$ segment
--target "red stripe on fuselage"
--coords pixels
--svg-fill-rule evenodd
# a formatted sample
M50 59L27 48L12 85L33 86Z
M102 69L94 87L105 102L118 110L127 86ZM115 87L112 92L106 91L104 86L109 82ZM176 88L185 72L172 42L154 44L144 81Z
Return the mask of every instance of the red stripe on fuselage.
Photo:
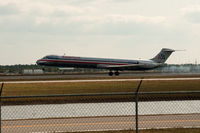
M69 60L71 61L67 60L60 60L46 59L41 59L40 61L54 62L58 62L69 63L76 63L89 64L100 64L113 65L130 65L126 63L127 64L121 63L112 63L102 62L98 62L90 61L92 62L88 61L73 61Z

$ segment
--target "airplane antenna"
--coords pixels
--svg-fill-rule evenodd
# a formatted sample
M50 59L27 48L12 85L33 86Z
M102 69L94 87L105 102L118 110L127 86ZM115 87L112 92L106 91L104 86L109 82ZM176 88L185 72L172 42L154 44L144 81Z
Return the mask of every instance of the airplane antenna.
M195 59L195 64L197 67L197 59Z

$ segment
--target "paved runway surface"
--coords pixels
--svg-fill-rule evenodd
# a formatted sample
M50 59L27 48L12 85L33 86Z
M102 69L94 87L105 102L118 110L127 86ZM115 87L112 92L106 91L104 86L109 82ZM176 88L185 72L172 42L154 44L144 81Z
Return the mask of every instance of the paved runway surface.
M57 83L65 82L66 83L71 82L71 83L75 82L73 83L78 82L107 82L122 81L140 81L141 79L98 79L90 80L84 79L82 80L51 80L45 81L47 80L41 81L5 81L4 83L10 84L15 83L19 84L22 83L47 83L51 82L52 84L52 82ZM199 78L153 78L143 79L145 81L167 81L174 80L172 81L176 80L179 81L177 80L181 81L179 80L200 80L200 76ZM1 81L0 83L2 83Z
M26 75L20 76L14 75L4 76L0 76L0 80L40 80L45 79L45 80L62 79L81 79L90 78L90 79L94 78L98 79L99 78L113 78L107 75L109 74L105 73L92 73L90 74L76 74L54 75ZM200 78L200 73L167 73L149 72L138 72L133 73L133 72L131 73L121 73L120 76L117 76L119 78L122 77L132 78L135 77L154 77L158 76L162 77L169 76L199 76ZM116 76L112 76L115 78Z
M12 132L26 133L41 132L39 133L46 132L52 132L54 131L58 132L86 131L94 131L112 130L116 130L135 129L135 117L133 116L119 116L117 117L98 117L78 118L74 118L50 119L46 119L26 120L2 121L2 133L14 133ZM195 127L200 127L200 114L187 114L183 115L157 115L143 116L139 116L139 128L142 129L162 128Z

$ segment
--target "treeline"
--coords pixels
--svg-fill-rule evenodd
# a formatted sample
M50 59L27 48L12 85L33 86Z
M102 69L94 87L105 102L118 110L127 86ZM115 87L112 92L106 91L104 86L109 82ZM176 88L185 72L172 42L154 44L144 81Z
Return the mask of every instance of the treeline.
M56 67L46 67L46 66L44 67L33 64L27 65L16 64L18 65L3 65L5 66L1 65L3 66L0 65L0 73L10 73L19 74L23 74L24 72L24 70L32 70L41 69L45 72L59 72L63 70L60 70ZM100 70L95 69L79 68L75 68L72 70L70 71L77 72L89 72L98 71L102 71Z
M19 64L17 65L8 65L0 66L0 73L23 73L24 69L42 69L40 66L36 65L31 65L33 64L29 65L23 65Z

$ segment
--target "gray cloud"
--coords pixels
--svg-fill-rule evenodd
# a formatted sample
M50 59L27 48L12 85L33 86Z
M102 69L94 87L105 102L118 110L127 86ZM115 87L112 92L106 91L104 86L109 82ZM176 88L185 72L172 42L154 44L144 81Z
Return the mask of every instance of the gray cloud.
M0 5L0 15L13 15L18 13L21 11L13 4L8 4L6 5Z
M190 22L195 23L200 23L200 5L196 5L192 6L189 6L181 9L181 10L183 14L184 18Z
M200 23L200 11L196 11L198 12L193 12L185 14L184 17L189 21L195 23Z

